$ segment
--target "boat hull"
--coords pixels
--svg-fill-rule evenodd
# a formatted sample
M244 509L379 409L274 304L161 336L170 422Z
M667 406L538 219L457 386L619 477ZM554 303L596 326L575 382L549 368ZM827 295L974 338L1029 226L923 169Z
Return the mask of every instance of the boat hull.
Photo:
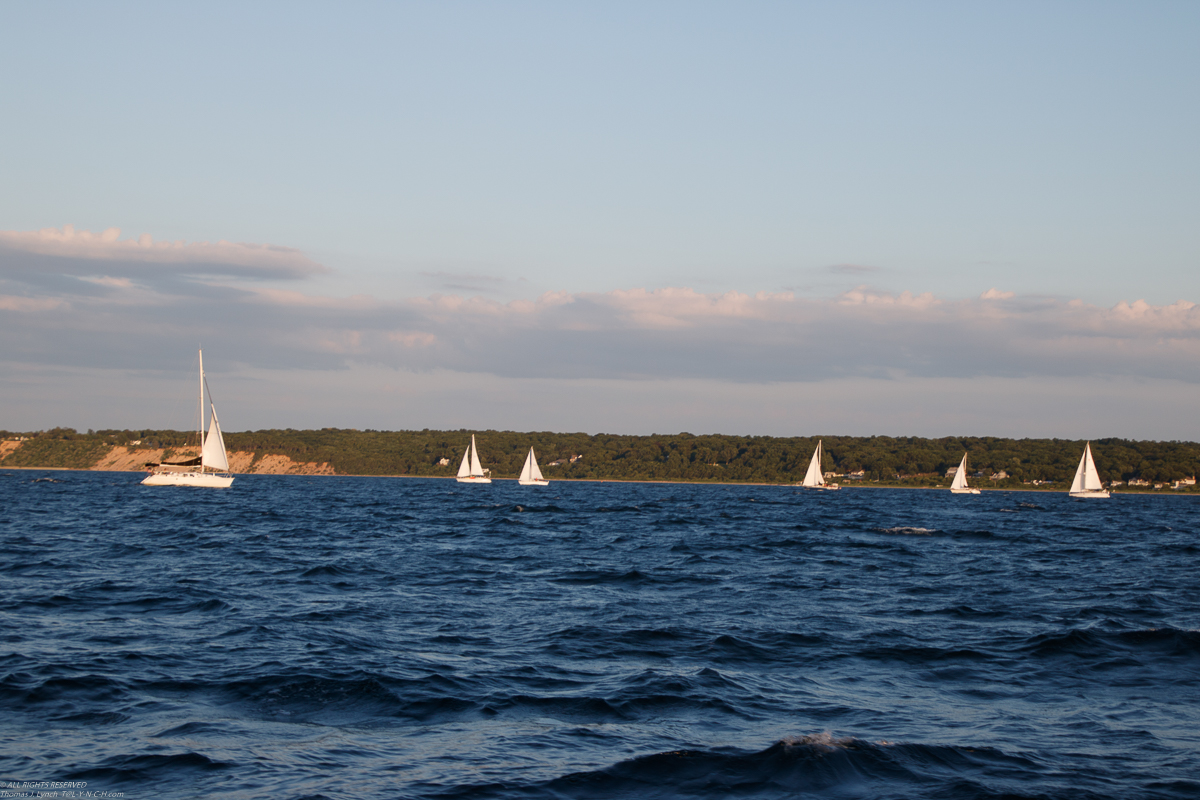
M211 473L187 472L156 472L150 474L142 481L140 485L153 486L185 486L205 488L229 488L234 480L234 476Z
M545 486L549 485L549 480L519 480L519 485L538 486Z
M978 489L970 488L950 488L951 493L956 494L970 494L977 495L982 492Z
M463 483L482 484L489 484L492 482L490 478L473 476L456 477L457 482Z
M1086 491L1069 492L1069 497L1077 499L1104 499L1110 497L1110 492L1102 490L1094 490Z
M839 490L840 486L837 484L828 484L824 485L809 486L799 485L799 488L811 490L821 490L828 491Z

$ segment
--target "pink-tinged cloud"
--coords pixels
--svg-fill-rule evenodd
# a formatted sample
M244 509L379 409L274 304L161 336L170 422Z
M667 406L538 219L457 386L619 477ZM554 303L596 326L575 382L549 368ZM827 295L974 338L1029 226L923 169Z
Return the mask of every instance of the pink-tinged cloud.
M68 304L64 300L56 298L32 298L16 296L0 295L0 310L24 313L32 313L56 310L67 308Z
M873 290L866 286L859 286L842 294L838 299L839 304L850 306L893 307L916 310L926 310L943 302L928 292L915 295L907 291L895 294Z
M156 241L148 234L122 240L120 229L113 227L98 233L77 229L68 224L61 229L47 228L35 231L0 231L0 259L11 261L18 256L37 257L75 264L72 274L88 274L88 269L79 269L83 265L93 265L91 273L121 277L122 265L133 268L131 275L143 271L135 268L153 265L183 273L243 274L254 277L295 279L327 271L325 267L314 262L297 249L278 245L228 242L224 240L213 242Z
M1103 308L1080 302L1021 296L991 288L975 298L955 300L924 293L893 293L860 286L831 299L804 298L790 293L702 293L686 287L622 289L603 293L554 292L506 303L479 297L440 294L392 303L365 296L339 298L253 285L241 272L162 282L110 267L126 262L45 257L37 271L0 272L0 308L23 313L0 315L0 335L12 357L26 362L169 366L198 343L260 368L344 369L351 364L372 364L421 371L439 370L538 379L688 379L762 383L857 378L948 378L1048 376L1114 376L1166 378L1200 384L1200 307L1187 300L1157 307L1140 300ZM90 234L85 247L104 247L121 240L114 235L98 246ZM80 235L65 231L57 238L74 241Z

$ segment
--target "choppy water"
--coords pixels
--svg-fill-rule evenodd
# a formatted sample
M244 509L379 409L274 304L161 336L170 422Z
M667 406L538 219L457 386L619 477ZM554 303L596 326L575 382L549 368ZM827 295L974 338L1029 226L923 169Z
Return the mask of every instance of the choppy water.
M0 780L75 781L128 797L357 798L869 797L874 798L1181 798L1200 794L1200 504L1189 498L1121 497L1105 502L1073 502L1058 494L996 493L964 498L939 492L870 489L811 494L793 488L579 483L527 489L508 482L473 487L435 480L245 476L228 491L140 487L132 474L0 472Z

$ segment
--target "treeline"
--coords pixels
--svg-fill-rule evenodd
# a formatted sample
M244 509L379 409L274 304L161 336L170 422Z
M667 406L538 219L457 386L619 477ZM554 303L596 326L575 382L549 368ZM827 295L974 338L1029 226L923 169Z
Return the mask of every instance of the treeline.
M819 437L783 437L674 434L639 436L601 434L491 431L474 431L482 460L496 478L516 477L530 445L534 447L546 478L794 483L803 476ZM946 485L945 472L969 452L968 470L977 486L1015 487L1035 482L1068 485L1085 445L1082 440L975 437L873 437L824 436L824 471L857 477L840 479L903 485ZM267 430L224 434L229 450L285 455L298 462L328 462L339 475L454 476L472 431L381 431L326 428L319 430ZM195 444L195 432L110 430L82 432L58 428L48 431L22 434L0 431L0 438L29 437L0 466L71 466L63 463L32 463L68 447L74 463L99 459L110 445L173 449ZM1200 443L1102 439L1091 442L1098 470L1106 481L1142 480L1165 484L1196 475L1200 464ZM994 482L991 475L1007 474Z

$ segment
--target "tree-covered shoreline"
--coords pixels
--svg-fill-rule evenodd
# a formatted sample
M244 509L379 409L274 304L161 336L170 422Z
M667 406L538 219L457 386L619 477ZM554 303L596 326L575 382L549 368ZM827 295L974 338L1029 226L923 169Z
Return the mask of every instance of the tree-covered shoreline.
M972 483L982 488L1067 488L1085 443L1081 440L986 437L941 437L835 436L787 437L679 434L638 436L631 435L505 431L363 430L326 428L318 430L267 430L225 433L227 449L265 455L284 455L297 462L327 463L342 475L448 477L454 475L471 434L475 433L483 463L496 478L516 477L529 447L534 447L547 479L568 479L791 484L801 479L819 438L824 441L824 470L844 484L947 486L946 472L967 452ZM105 430L80 433L66 427L34 432L0 432L0 440L23 439L19 448L7 453L0 466L90 467L114 446L173 450L195 445L196 432L141 430ZM1143 481L1165 485L1194 476L1200 466L1200 443L1106 438L1091 441L1097 468L1105 482Z

